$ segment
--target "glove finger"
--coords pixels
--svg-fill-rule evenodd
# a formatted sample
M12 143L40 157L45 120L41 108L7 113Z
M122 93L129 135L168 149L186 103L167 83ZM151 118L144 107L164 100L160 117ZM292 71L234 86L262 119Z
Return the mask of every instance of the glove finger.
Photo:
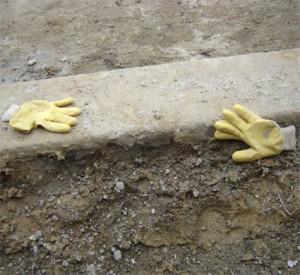
M76 118L74 118L74 117L59 113L55 113L55 115L49 117L47 120L54 122L66 124L72 126L76 124L78 123L76 122L78 122Z
M216 132L215 130L214 137L218 139L223 139L227 140L228 139L239 140L241 139L237 137L237 136L227 133L217 130Z
M234 126L241 130L246 128L247 126L246 122L241 118L237 115L231 111L227 109L224 109L222 112L225 119Z
M232 159L237 162L248 162L260 159L262 158L261 154L257 151L252 148L249 148L249 149L237 151L232 155Z
M236 137L240 139L242 139L243 135L242 132L233 125L227 121L225 120L218 120L214 125L215 128L220 131L224 133L226 133Z
M68 105L72 103L73 103L74 99L71 97L67 97L69 98L61 99L63 100L52 102L56 105L54 106L60 107Z
M60 123L49 121L44 120L40 122L37 124L52 132L58 132L63 133L68 132L72 129L71 128L68 124Z
M252 123L256 121L258 119L260 119L260 117L255 114L251 111L241 105L237 104L233 107L236 113L247 122Z
M81 112L81 110L79 108L75 107L68 107L66 108L57 108L56 111L62 114L70 116L76 116L80 114Z

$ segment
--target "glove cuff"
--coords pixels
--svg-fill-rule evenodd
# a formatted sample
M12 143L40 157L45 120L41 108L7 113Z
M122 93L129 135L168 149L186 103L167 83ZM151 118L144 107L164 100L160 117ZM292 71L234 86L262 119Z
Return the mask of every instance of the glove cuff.
M12 104L5 112L2 116L2 121L5 122L9 122L11 118L12 118L14 113L20 108L20 106L15 104Z
M20 120L15 118L12 118L9 123L9 125L13 128L25 133L29 133L34 128L34 124L33 122L29 122L24 120Z
M296 148L296 129L294 125L292 125L284 128L280 128L282 134L284 138L283 145L283 150L295 150Z

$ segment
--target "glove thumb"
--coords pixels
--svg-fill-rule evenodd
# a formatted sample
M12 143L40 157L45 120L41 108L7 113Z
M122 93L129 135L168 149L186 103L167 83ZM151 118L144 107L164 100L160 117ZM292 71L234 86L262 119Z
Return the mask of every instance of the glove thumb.
M256 160L261 159L262 156L261 155L259 152L252 148L249 148L249 149L237 151L233 153L232 158L234 161L239 162L248 162Z

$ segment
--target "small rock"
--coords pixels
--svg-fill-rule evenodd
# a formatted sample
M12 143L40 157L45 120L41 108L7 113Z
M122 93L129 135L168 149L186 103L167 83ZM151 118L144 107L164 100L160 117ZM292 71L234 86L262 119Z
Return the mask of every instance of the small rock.
M165 253L169 252L168 251L168 247L163 247L162 251Z
M120 181L119 180L116 184L115 189L118 193L119 192L125 189L125 187L124 182Z
M287 263L290 268L292 268L296 266L298 262L297 260L293 261L292 260L288 260L288 262Z
M193 195L195 198L199 196L200 192L198 190L194 190L193 193Z
M132 257L131 262L133 265L136 264L136 260L133 258Z
M23 247L22 247L21 243L17 240L15 240L11 241L8 245L8 249L7 247L5 251L6 254L10 254L15 253L21 251Z
M56 198L54 197L52 197L48 199L49 202L53 202Z
M246 261L245 262L254 260L254 256L250 253L246 253L242 258L242 261Z
M69 265L68 261L64 260L62 263L63 268L64 267L68 267Z
M90 256L94 256L95 254L95 252L93 251L89 251L86 253Z
M122 259L122 255L120 250L116 250L113 252L113 256L116 261L120 261Z
M198 158L195 164L195 166L199 166L203 161L203 159L202 158Z
M261 160L260 161L260 162L262 166L270 168L271 167L275 167L276 165L276 164L273 160L269 159L263 159Z
M234 171L230 171L229 176L229 178L230 182L234 183L238 183L237 182L239 178L239 172L236 170L232 170Z
M82 257L80 256L79 252L74 252L76 253L72 253L70 256L69 262L74 264L77 263L81 262L82 261Z
M102 247L99 251L100 254L103 254L105 251Z
M63 239L69 239L70 238L69 234L64 234L62 235Z
M119 247L125 249L129 249L131 246L131 241L122 240L120 244L119 243Z
M96 275L96 268L92 263L91 265L87 265L86 269L87 275Z
M68 60L68 57L64 57L59 61L64 62Z
M33 252L36 254L38 251L38 247L37 246L33 246Z
M35 241L41 238L42 236L42 231L38 230L35 234L30 236L29 239L29 240L34 241Z
M53 221L58 221L59 220L57 216L55 215L53 215L51 219Z
M48 244L49 243L44 243L43 246L47 251L52 252L53 248L52 245Z
M29 60L27 63L29 66L32 66L38 62L34 59Z

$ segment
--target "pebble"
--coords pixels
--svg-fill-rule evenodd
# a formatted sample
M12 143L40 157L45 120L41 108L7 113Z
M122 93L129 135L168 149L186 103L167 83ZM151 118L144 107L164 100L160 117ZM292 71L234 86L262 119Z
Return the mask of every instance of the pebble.
M62 263L63 268L64 267L68 267L69 265L68 261L64 260Z
M59 61L64 62L68 60L68 57L64 57Z
M29 66L32 66L38 62L34 59L29 60L27 63Z
M51 252L52 250L52 246L50 244L46 243L44 243L43 246L47 251Z
M195 166L199 166L203 161L203 159L202 158L198 158L195 164Z
M53 221L58 221L59 220L57 216L55 215L53 215L51 219Z
M132 257L131 262L133 265L136 264L136 260L133 258Z
M48 202L52 202L57 198L54 197L52 197L48 199Z
M119 192L125 189L125 187L124 182L120 181L119 181L116 183L115 190Z
M93 251L89 251L86 253L90 256L94 256L95 254L95 252Z
M91 237L89 237L88 240L91 244L94 240L93 236Z
M242 258L242 261L246 261L245 262L254 260L254 256L250 253L246 253Z
M92 263L91 265L87 265L86 270L87 274L90 275L96 275L96 268Z
M37 246L33 246L33 252L36 254L38 251L38 247Z
M229 178L230 182L235 183L237 182L239 178L239 174L237 170L232 170L234 171L230 171L229 176Z
M296 266L298 262L297 260L293 261L292 260L288 260L288 262L287 263L290 268L292 268Z
M29 240L34 241L35 241L41 238L42 236L42 231L38 230L35 234L30 236L29 239Z
M122 259L122 255L120 250L116 250L113 252L113 256L116 261L120 261Z
M193 195L195 198L199 196L200 192L198 190L194 190L193 193Z
M105 251L102 247L99 251L100 254L103 254Z

